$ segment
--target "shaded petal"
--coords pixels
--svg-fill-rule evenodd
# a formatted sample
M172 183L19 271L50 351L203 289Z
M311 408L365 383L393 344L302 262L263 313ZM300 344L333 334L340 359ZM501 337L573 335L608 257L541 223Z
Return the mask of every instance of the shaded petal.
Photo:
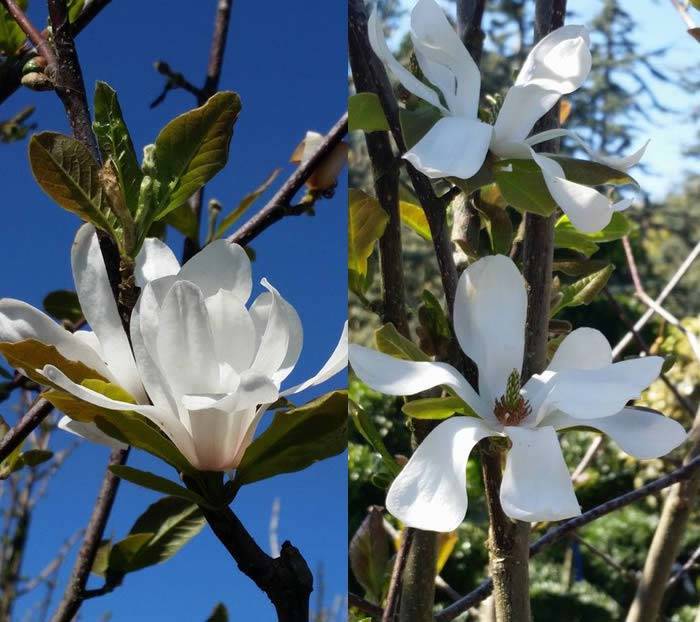
M562 167L554 160L531 150L532 157L541 169L546 186L555 201L567 215L574 226L580 231L586 233L591 233L599 231L609 224L614 211L621 211L622 206L617 204L616 209L608 198L593 188L566 180ZM628 207L631 202L625 202L624 207Z
M610 416L622 410L629 400L636 399L659 375L663 362L661 357L650 356L636 359L622 361L608 366L592 369L568 369L557 373L547 372L538 376L546 383L547 394L536 413L537 421L542 421L547 414L559 410L571 416L586 419L593 419Z
M26 340L35 340L46 344L55 346L60 354L71 361L80 361L106 378L114 378L105 364L100 353L91 346L87 339L72 334L41 311L22 301L6 298L0 301L0 343L14 343Z
M568 369L594 369L604 367L612 363L612 350L606 337L599 330L583 327L575 330L564 338L557 349L547 369L551 371L562 371Z
M144 242L141 249L137 255L135 261L134 275L137 287L142 288L150 281L164 277L177 274L180 270L180 265L172 250L162 241L157 238L147 238Z
M83 438L92 442L106 446L112 449L126 449L127 445L109 436L103 432L93 423L82 422L74 420L67 416L63 416L58 423L58 427L63 430Z
M389 512L409 527L440 532L448 532L456 529L464 519L468 507L466 468L470 452L481 439L498 434L476 419L458 416L442 422L423 440L390 487L386 499L386 507Z
M480 121L459 117L443 117L402 157L430 178L455 177L462 179L469 179L481 168L487 154L493 127Z
M491 405L504 394L508 377L514 370L521 371L524 349L524 332L527 302L525 282L513 261L501 254L482 258L469 266L461 275L457 287L453 317L455 333L462 349L479 367L479 392L485 404Z
M494 419L490 408L486 407L483 401L466 380L455 368L448 364L439 362L416 362L399 359L366 347L350 344L349 349L349 359L355 373L362 381L376 391L389 395L412 395L442 385L450 387L478 414L485 419Z
M178 275L178 279L195 283L206 297L212 296L222 289L233 292L244 305L248 300L252 289L252 282L250 261L244 249L238 245L222 239L213 242L206 246L197 254L184 264Z
M129 341L122 325L108 277L95 228L91 225L86 224L79 229L72 247L71 256L72 269L77 292L84 317L99 339L105 361L119 384L141 403L146 397L139 378Z
M395 58L389 49L384 36L383 26L379 18L376 5L368 19L368 35L370 44L375 54L395 77L408 91L439 109L445 114L449 112L441 103L437 93L419 80Z
M644 154L649 143L649 140L641 147L633 153L628 156L607 156L595 150L591 147L574 131L563 128L543 131L530 137L525 141L529 146L533 146L537 144L561 137L568 137L573 138L586 153L595 161L621 171L625 171L639 163Z
M519 427L506 427L505 430L512 443L507 459L500 491L500 499L504 512L511 518L528 522L553 521L569 518L580 514L581 510L575 495L568 468L564 460L559 442L554 428L548 426L534 429Z
M207 298L205 302L211 328L217 360L221 363L227 363L238 373L249 368L255 354L256 342L256 333L253 320L242 302L232 293L226 290L221 290L214 295Z
M157 340L158 362L172 390L178 395L197 393L217 393L220 387L219 366L215 358L215 345L202 292L196 285L188 281L177 281L167 294L160 313Z
M190 414L206 410L214 410L226 414L242 410L268 402L274 402L278 396L278 390L276 386L268 377L253 370L246 370L240 377L239 382L235 390L227 394L194 394L182 396L183 402Z
M545 423L558 430L581 426L596 429L608 435L628 454L639 459L650 459L660 457L668 453L683 443L687 437L686 431L678 422L656 411L630 407L610 416L594 419L578 419L559 412L547 417Z
M301 328L294 323L298 321L297 312L290 313L290 305L283 299L279 293L266 279L262 279L261 283L269 291L258 296L251 307L249 312L255 326L258 339L257 352L251 368L267 375L272 378L286 360L290 347L290 340L292 332Z
M347 367L348 363L348 322L346 321L339 341L330 357L316 375L302 383L294 386L285 390L280 393L281 396L286 396L298 393L306 389L324 382Z
M477 115L481 81L479 69L446 16L442 8L433 0L419 0L412 10L411 17L411 35L417 60L426 78L440 89L452 114L469 118L476 119Z
M237 468L244 456L245 452L252 442L258 426L263 416L272 403L267 403L259 406L255 412L254 417L247 421L247 428L239 446L230 468Z

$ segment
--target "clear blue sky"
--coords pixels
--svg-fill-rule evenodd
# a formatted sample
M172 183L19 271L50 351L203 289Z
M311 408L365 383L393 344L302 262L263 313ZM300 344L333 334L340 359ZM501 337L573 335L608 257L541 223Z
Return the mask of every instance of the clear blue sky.
M282 2L235 2L220 87L239 91L244 107L235 131L229 164L209 186L207 197L215 196L229 209L277 166L286 166L281 179L293 169L286 164L291 152L308 128L326 132L346 106L346 5L342 2L311 0L293 6ZM90 93L97 79L108 81L117 91L139 152L171 117L193 106L193 97L182 91L171 92L163 105L152 111L147 106L163 85L151 64L161 58L196 82L203 80L216 1L115 0L80 37L78 45ZM254 278L267 277L299 311L306 333L301 360L290 381L304 380L322 365L337 342L347 310L345 184L341 184L335 199L319 203L316 218L299 217L276 225L253 243L259 257L254 264ZM205 620L218 600L227 604L233 621L273 620L272 608L250 580L241 573L207 528L172 560L130 576L113 594L85 603L81 619L91 622L110 611L115 622ZM289 538L305 555L312 569L324 564L327 601L346 592L346 457L341 455L297 474L275 478L243 489L233 507L266 550L270 512L275 496L281 499L280 539ZM79 220L58 208L37 188L28 168L25 142L0 146L0 167L3 183L3 225L0 231L0 260L4 273L0 293L38 305L49 290L72 287L68 250ZM61 470L38 508L33 521L24 574L31 575L43 567L66 538L87 521L107 460L107 450L84 443ZM40 129L67 131L63 110L54 94L21 91L0 107L0 118L7 118L29 103L37 106L35 117ZM106 535L122 538L136 517L158 496L124 482ZM150 458L136 451L129 462L134 466L174 475ZM33 0L30 14L38 24L44 23L44 2ZM309 392L303 398L346 384L342 374L334 382ZM15 618L20 619L34 598L21 599ZM14 416L5 402L0 411L9 420ZM64 445L66 436L56 434L56 448ZM70 563L60 577L64 581Z
M683 148L695 139L698 125L688 119L689 114L700 105L700 98L697 94L691 95L671 85L653 81L655 94L662 104L676 112L672 114L654 114L651 124L640 120L639 145L649 138L651 142L643 159L649 170L644 172L635 169L633 173L645 191L656 199L663 197L668 191L679 185L686 171L698 169L698 164L683 157ZM696 75L700 56L700 49L697 42L686 33L686 27L668 0L623 0L622 5L636 20L638 27L632 36L639 42L641 51L650 51L664 48L668 49L667 55L655 63L661 72L676 75L684 71ZM569 23L587 23L601 8L602 0L568 0L567 8L574 16L569 19ZM395 43L408 27L408 12L398 24L394 39ZM439 0L446 10L454 14L455 4L449 0ZM690 8L690 14L700 25L700 12ZM415 0L403 0L402 4L408 10L415 4Z

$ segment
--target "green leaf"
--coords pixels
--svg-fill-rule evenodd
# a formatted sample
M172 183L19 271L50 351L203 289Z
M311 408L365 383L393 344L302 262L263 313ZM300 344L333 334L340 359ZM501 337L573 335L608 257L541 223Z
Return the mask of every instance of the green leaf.
M350 404L350 414L356 428L374 450L379 453L387 470L395 477L400 472L401 468L386 447L381 435L372 420L362 408L358 405L351 401Z
M361 92L349 97L348 104L348 123L349 131L361 130L366 132L381 131L387 131L390 129L379 98L375 93L365 92Z
M130 571L133 561L141 548L152 538L153 534L149 533L137 533L129 535L125 538L111 546L108 557L107 566L104 570L107 583L111 585L118 585L126 574Z
M494 168L494 175L496 183L503 197L507 203L522 213L529 212L545 216L551 215L557 206L546 186L541 169L533 160L525 159L505 159L497 162Z
M119 184L122 190L127 207L132 214L136 213L140 185L143 177L129 132L123 117L116 92L105 82L97 81L94 99L94 118L93 128L104 161L111 158L115 166Z
M84 0L69 0L68 4L69 22L73 24L82 11L84 6Z
M348 258L348 268L363 276L367 274L367 262L374 249L375 244L383 234L389 219L388 214L382 209L377 200L358 189L349 189Z
M43 309L50 315L59 321L68 321L72 323L78 322L82 320L83 316L78 297L76 292L67 290L58 290L49 293L43 300Z
M420 419L438 420L445 419L455 414L471 416L478 416L469 405L459 398L450 396L450 397L427 398L414 400L408 402L402 407L402 411L411 418Z
M236 475L236 482L238 486L269 478L279 474L299 471L318 461L341 453L347 448L347 391L332 391L300 407L278 412L270 425L250 446L245 453Z
M0 53L6 56L12 56L25 41L26 36L22 30L8 12L4 5L0 4ZM27 0L18 0L17 5L24 11L27 5Z
M555 225L554 236L555 247L571 249L582 253L588 257L598 250L599 244L618 240L634 231L636 226L633 222L620 212L614 212L609 224L601 231L594 233L583 233L576 229L567 216L561 216Z
M564 308L590 304L607 283L614 269L614 265L609 265L604 268L579 280L574 283L563 288L560 293L561 297L552 308L550 316L553 317Z
M189 111L177 117L162 129L155 141L155 175L160 187L154 219L159 220L181 205L226 165L234 125L241 108L240 98L234 92L219 92L212 96L203 106Z
M185 202L180 206L166 215L162 222L175 228L187 238L197 239L199 234L199 224L196 216L189 202Z
M440 303L434 295L428 290L423 290L421 297L421 303L418 309L418 315L419 325L416 331L419 337L420 350L432 356L439 356L445 354L450 345L452 338L452 332L449 323Z
M377 348L379 351L394 357L406 360L419 361L429 361L430 357L411 341L401 335L392 323L387 323L375 331L374 337Z
M564 156L555 155L550 157L560 164L565 174L566 179L573 182L591 187L605 185L611 185L618 186L631 185L639 187L638 182L627 173L597 162Z
M42 132L32 137L29 143L29 154L32 171L37 182L41 187L58 205L114 236L117 220L110 207L107 195L99 179L100 167L86 147L74 138L51 132Z
M432 237L425 213L420 205L402 200L399 203L400 217L402 222L412 229L417 234L427 241L431 241Z
M491 243L491 248L494 254L502 254L507 255L510 251L514 235L512 222L506 210L498 206L487 203L483 201L475 201L474 203L477 210L481 216Z
M360 526L351 539L349 546L349 561L354 576L365 591L365 598L374 603L381 603L385 588L386 578L391 567L392 553L392 541L384 526L382 512L376 507L372 506Z
M170 480L149 472L140 470L124 465L110 465L109 469L120 478L143 487L165 494L181 498L198 505L215 509L211 504L198 494Z
M226 608L223 603L218 603L210 615L205 622L228 622L229 620L228 612Z
M226 232L250 207L271 185L282 169L277 168L272 172L262 184L243 198L235 209L225 216L217 227L214 239L221 238Z
M576 277L582 277L603 269L608 263L604 260L599 260L586 259L582 260L561 260L553 262L553 271L558 271L569 276Z
M424 137L427 133L443 116L438 109L428 104L422 104L414 110L402 109L399 110L399 118L403 136L407 149L410 149Z
M111 554L112 544L111 540L102 540L99 545L91 571L93 573L99 576L105 576L108 566L110 552Z
M18 471L23 468L27 467L32 468L41 464L49 460L53 457L53 452L48 450L36 449L27 450L26 452L21 452L21 445L14 449L10 454L0 465L0 480L6 479L11 474Z

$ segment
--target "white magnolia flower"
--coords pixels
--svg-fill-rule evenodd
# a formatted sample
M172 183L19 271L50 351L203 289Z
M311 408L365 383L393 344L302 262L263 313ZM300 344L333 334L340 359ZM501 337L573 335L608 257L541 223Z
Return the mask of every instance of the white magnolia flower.
M439 424L421 444L390 487L386 503L388 511L411 527L437 531L452 531L462 522L467 509L466 466L471 449L484 437L506 437L511 443L500 492L501 505L508 516L524 521L559 520L581 513L557 437L558 430L579 426L597 429L609 435L624 451L642 460L663 455L682 443L686 433L677 422L652 411L626 407L628 400L635 398L658 376L663 360L657 356L612 363L612 351L605 337L596 329L577 328L563 340L546 371L531 378L521 391L513 391L523 362L526 309L526 287L523 277L509 258L499 255L483 258L471 265L460 277L454 311L454 329L462 350L479 366L479 387L478 394L454 367L442 362L416 362L401 360L355 344L350 347L350 361L357 376L375 390L390 395L412 395L441 385L450 389L472 408L478 417L454 416Z
M0 300L0 343L34 339L54 345L67 360L81 361L107 379L125 388L139 404L117 401L79 384L55 366L49 365L38 371L50 382L78 398L102 408L139 412L159 425L193 466L199 469L222 471L237 467L267 407L279 397L292 395L330 378L347 366L347 324L338 346L318 374L303 383L281 391L280 385L293 369L299 357L303 340L301 323L296 312L264 278L261 283L267 290L246 309L252 288L250 261L242 247L220 240L212 243L181 267L171 250L158 239L147 239L136 261L136 283L143 289L131 317L131 348L120 323L94 228L85 224L77 235L72 254L73 273L83 313L94 332L79 331L72 334L29 305L14 300ZM65 422L64 427L85 436L95 435L95 426Z
M421 82L393 56L384 38L382 25L375 8L369 19L369 39L374 52L407 90L437 108L443 116L418 143L402 156L430 178L452 177L467 179L476 174L483 164L488 151L501 158L532 158L540 168L550 194L578 229L587 232L598 231L608 224L614 211L626 209L632 201L626 200L613 204L608 198L594 189L566 180L563 169L554 159L534 152L533 145L562 136L573 137L594 160L620 170L625 170L638 163L647 145L628 157L606 157L594 152L573 132L564 129L550 130L527 138L535 123L556 104L561 96L573 92L584 82L591 68L588 31L584 26L570 25L559 28L542 39L530 52L514 84L507 93L494 127L477 119L481 81L479 70L440 7L434 0L418 0L411 14L411 37L417 62L428 81L440 92Z

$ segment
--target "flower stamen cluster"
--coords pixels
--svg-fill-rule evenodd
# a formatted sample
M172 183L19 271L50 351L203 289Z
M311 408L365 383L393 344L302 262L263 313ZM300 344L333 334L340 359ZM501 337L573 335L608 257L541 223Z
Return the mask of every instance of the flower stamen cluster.
M532 410L528 401L524 399L520 393L521 384L520 381L520 375L517 370L513 370L508 378L506 389L506 393L500 398L495 401L494 408L494 414L500 423L505 426L515 426L520 424L531 414Z

